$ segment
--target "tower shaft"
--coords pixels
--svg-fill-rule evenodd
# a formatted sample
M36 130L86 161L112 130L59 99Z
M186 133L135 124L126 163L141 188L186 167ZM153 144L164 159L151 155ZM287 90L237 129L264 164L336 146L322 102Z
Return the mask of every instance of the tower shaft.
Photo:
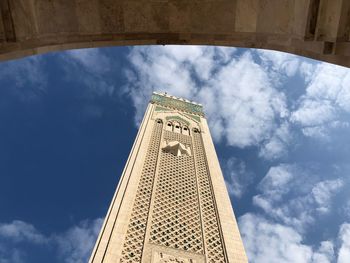
M154 263L169 262L198 263L211 262L247 262L243 245L230 201L203 110L202 105L164 94L153 93L151 101L148 106L130 154L89 262L94 263L150 262Z

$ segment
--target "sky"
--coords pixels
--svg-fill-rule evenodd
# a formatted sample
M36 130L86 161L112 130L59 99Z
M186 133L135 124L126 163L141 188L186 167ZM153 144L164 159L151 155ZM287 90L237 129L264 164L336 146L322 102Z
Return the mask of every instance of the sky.
M159 91L186 98L203 104L247 254L251 263L329 262L340 263L350 262L350 85L350 69L281 52L253 49L198 46L136 46L73 50L29 57L0 63L0 263L55 262L73 263L87 262L124 166L152 91Z

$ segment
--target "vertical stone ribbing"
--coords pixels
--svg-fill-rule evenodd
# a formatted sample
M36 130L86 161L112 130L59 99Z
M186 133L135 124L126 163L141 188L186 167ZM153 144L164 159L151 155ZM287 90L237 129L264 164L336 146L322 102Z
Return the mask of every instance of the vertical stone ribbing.
M131 216L129 222L128 228L122 251L122 257L120 262L125 262L132 263L141 262L143 246L144 246L147 221L155 174L162 131L163 124L159 121L155 122L142 171L141 176L134 203Z
M198 182L199 186L199 196L201 208L202 221L204 229L204 234L205 244L206 252L205 250L206 257L210 263L222 263L226 262L225 253L223 245L223 241L218 220L218 216L216 210L216 204L215 202L210 179L210 175L208 169L204 149L200 132L198 130L193 133L193 137L195 153L195 161L196 165Z

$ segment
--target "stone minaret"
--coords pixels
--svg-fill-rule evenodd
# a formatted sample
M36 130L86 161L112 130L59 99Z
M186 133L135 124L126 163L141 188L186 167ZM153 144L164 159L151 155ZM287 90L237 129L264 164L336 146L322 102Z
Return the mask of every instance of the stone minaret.
M202 105L165 94L153 93L122 175L89 262L93 263L146 262L162 263L169 262L193 263L212 262L247 262L243 245L209 130Z

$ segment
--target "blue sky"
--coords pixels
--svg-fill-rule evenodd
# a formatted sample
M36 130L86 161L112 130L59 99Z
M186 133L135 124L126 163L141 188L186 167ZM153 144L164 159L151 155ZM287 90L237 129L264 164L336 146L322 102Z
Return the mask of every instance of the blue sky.
M86 262L99 230L137 132L137 128L153 90L165 92L203 103L245 246L250 262L264 263L305 262L350 262L350 161L350 69L284 53L262 50L196 46L139 46L76 50L53 53L0 63L0 263L41 262Z

